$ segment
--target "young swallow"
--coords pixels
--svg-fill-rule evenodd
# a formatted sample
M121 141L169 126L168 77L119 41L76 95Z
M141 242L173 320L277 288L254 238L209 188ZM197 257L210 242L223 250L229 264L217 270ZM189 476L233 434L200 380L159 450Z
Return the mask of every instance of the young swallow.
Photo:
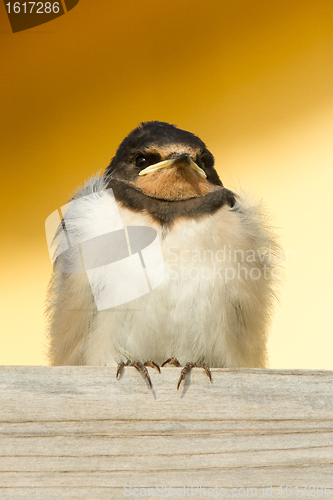
M131 228L153 228L163 256L164 278L157 286L150 286L148 292L112 307L97 307L94 293L96 289L107 305L118 284L115 280L111 288L109 281L115 277L102 265L97 270L72 272L69 268L55 267L48 290L47 302L49 357L52 365L93 365L118 367L117 378L124 366L135 366L151 388L151 382L146 365L158 369L168 363L182 367L177 389L193 367L202 367L211 380L210 367L266 367L266 342L279 275L278 258L279 246L259 203L238 195L224 187L215 169L213 156L199 137L168 123L152 121L142 123L123 140L103 176L90 179L74 197L72 207L63 218L57 234L62 234L58 249L69 239L71 245L79 241L81 259L90 240L94 240L105 257L114 253L115 240L107 240L106 235L113 223L118 236L125 238L121 228L127 228L127 246ZM115 201L122 226L117 225L107 210L112 196ZM146 277L150 269L141 246L138 250ZM115 256L112 268L118 279L123 260ZM124 281L129 292L135 291L136 284L129 274ZM99 234L105 234L103 241L97 239Z

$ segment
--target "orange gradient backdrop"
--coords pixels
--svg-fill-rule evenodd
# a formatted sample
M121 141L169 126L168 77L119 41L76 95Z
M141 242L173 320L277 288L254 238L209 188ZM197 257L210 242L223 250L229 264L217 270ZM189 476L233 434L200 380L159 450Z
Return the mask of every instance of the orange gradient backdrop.
M46 245L44 223L49 214L66 202L72 191L93 173L105 168L122 138L141 121L154 119L171 122L200 136L215 156L218 171L225 186L231 188L241 187L263 198L270 212L284 248L290 251L285 266L286 275L269 340L270 367L275 368L332 368L332 269L333 247L331 206L333 175L333 0L207 0L203 2L188 0L132 0L121 2L81 0L74 9L55 21L12 35L4 6L0 4L0 40L1 66L0 91L1 191L2 213L1 236L1 364L46 364L43 309L47 283L52 270Z

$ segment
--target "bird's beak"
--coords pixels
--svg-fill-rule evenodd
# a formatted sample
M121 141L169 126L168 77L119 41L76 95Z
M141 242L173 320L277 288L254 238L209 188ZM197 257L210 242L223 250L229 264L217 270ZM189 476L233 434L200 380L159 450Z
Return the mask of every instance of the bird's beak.
M139 176L147 175L152 172L161 168L166 168L174 166L178 164L185 165L194 169L202 176L206 178L207 176L203 169L200 168L190 157L187 153L182 154L177 156L177 157L154 164L140 171Z

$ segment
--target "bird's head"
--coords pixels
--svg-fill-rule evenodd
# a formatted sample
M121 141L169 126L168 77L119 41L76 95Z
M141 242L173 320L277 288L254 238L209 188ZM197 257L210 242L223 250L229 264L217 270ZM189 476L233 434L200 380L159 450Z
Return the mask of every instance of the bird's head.
M174 201L187 200L204 196L223 186L214 167L214 158L201 139L190 132L179 129L175 126L164 122L151 121L142 123L125 138L120 145L105 174L108 178L123 182L138 190L145 195L152 198L167 201Z

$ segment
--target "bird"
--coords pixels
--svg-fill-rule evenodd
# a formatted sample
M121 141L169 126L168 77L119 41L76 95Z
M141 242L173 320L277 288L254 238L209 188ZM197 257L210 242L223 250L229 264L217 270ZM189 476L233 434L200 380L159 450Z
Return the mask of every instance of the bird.
M46 300L48 354L50 365L91 365L115 367L117 379L126 366L134 366L151 389L152 385L147 366L159 370L168 364L181 367L177 390L193 367L203 368L211 381L211 368L267 367L267 340L280 279L278 257L280 249L277 237L261 201L242 192L238 194L224 187L216 170L214 156L198 136L169 123L158 121L148 121L141 123L124 138L102 176L94 175L73 196L53 238L56 248L54 269L49 283ZM150 286L148 292L113 306L110 298L117 286L116 279L110 285L106 267L97 265L116 250L118 240L107 239L107 234L124 240L127 227L127 247L130 228L151 231L150 239L155 236L164 265L163 276L155 287ZM90 240L95 241L90 254L101 248L102 255L95 259L90 271L73 269L73 261L79 268L82 263L82 252ZM135 279L126 275L123 280L129 294L136 290ZM147 277L149 263L143 261L142 240L133 259L139 255ZM114 268L118 273L123 266L118 254ZM104 301L101 309L96 302L96 289ZM118 213L111 216L109 209L112 200ZM71 245L72 257L64 249Z

